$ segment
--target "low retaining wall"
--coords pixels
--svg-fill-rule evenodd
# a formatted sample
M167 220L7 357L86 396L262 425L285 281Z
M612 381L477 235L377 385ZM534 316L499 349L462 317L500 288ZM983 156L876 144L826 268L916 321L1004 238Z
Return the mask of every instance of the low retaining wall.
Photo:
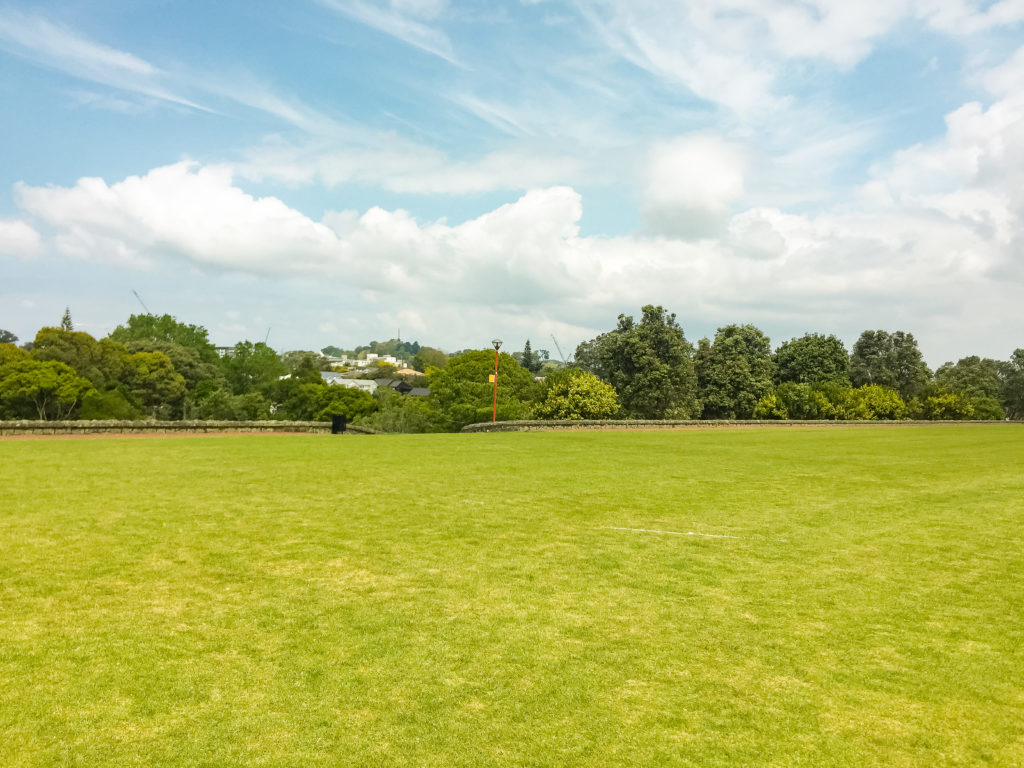
M77 421L0 421L0 436L37 435L108 434L160 434L247 433L296 433L331 434L331 423L315 421L278 421L270 420L248 421L157 421L81 420ZM345 434L375 434L371 429L349 425Z
M608 429L663 429L745 427L773 427L777 428L799 426L830 427L891 427L914 426L989 425L1021 425L1021 422L983 421L928 421L848 420L844 421L828 420L522 420L520 421L486 422L468 425L460 431L469 433L486 432Z

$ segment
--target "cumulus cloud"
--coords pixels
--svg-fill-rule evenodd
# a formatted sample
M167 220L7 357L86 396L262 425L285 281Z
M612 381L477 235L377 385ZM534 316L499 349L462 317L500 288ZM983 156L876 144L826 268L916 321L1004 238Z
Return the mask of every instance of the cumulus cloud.
M70 187L16 186L15 196L24 220L0 220L0 243L16 243L19 254L39 249L39 231L51 248L69 257L137 266L160 262L185 263L207 270L338 283L380 307L382 321L409 328L429 327L434 338L452 338L468 317L505 328L553 328L568 343L608 327L618 313L657 301L689 318L784 323L808 330L900 326L951 345L955 339L998 338L1011 350L1024 331L1016 304L1024 281L1024 191L1024 99L1013 91L987 106L972 102L948 114L943 138L902 150L876 166L856 197L813 216L765 206L743 208L746 165L742 148L709 135L685 136L659 145L652 154L643 197L652 222L664 224L646 233L612 238L580 235L584 199L568 185L532 189L513 201L460 225L421 221L402 210L337 211L315 221L276 198L252 196L229 167L179 163L112 183L89 177ZM325 318L317 322L341 327L341 319Z
M722 228L732 205L739 199L744 190L744 161L740 149L735 145L712 135L682 136L671 141L657 144L651 151L645 176L643 195L643 210L649 226L656 233L685 237L703 237L718 234Z
M42 239L39 233L32 227L20 219L0 219L0 254L11 256L22 259L29 259L38 255L42 248Z

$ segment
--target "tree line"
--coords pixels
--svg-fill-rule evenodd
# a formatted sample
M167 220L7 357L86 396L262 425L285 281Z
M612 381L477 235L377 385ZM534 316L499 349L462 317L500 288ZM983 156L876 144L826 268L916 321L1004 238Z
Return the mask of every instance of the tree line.
M836 336L811 333L782 343L773 352L769 338L754 325L730 325L692 346L673 314L649 304L638 319L620 314L616 327L578 345L573 362L564 366L527 343L521 352L498 354L497 419L906 419L1024 419L1024 350L1018 348L1006 362L971 356L930 371L911 333L866 330L849 351ZM0 419L264 419L325 420L340 412L352 421L386 432L456 431L468 424L492 419L494 350L464 350L450 355L417 342L375 342L353 351L411 354L413 366L425 373L429 397L410 397L383 386L373 393L326 383L319 372L326 367L323 356L307 350L279 354L263 342L240 342L227 355L219 356L204 327L182 323L172 316L134 315L103 339L74 329L69 311L58 326L40 329L33 340L19 347L13 334L0 330ZM363 376L395 376L387 366L370 368Z

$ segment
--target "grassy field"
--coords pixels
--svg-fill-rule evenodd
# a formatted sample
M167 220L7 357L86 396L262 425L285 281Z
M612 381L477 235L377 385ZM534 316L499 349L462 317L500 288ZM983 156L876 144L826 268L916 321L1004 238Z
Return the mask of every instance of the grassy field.
M1006 426L336 437L248 436L203 438L0 441L0 764L4 766L626 766L1019 766L1024 760L1024 428Z

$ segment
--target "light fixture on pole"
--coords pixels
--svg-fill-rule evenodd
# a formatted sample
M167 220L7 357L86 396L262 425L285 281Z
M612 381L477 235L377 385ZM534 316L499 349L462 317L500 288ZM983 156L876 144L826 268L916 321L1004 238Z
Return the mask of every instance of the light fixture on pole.
M497 393L498 379L499 349L502 344L502 340L498 339L492 340L492 344L495 350L495 362L494 373L491 377L493 384L493 398L492 423L496 422L496 415Z

